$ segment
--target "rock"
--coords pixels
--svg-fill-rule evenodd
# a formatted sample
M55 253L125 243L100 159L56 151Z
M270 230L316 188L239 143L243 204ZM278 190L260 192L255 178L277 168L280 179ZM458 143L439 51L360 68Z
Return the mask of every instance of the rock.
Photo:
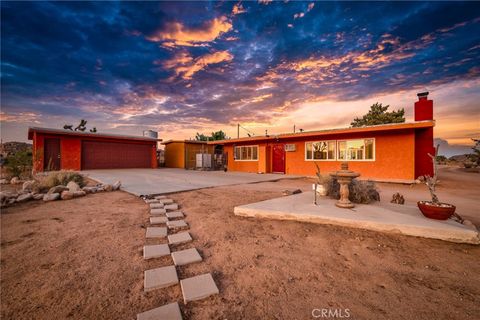
M58 193L60 196L60 193L64 191L68 191L69 190L66 186L60 185L50 188L48 192L47 191L47 195L53 194L54 193Z
M286 196L289 195L298 194L303 192L299 189L294 189L296 190L291 191L293 190L285 190L281 193Z
M75 182L73 181L69 181L71 182L68 182L67 186L66 186L70 192L74 192L81 191L81 189L79 185Z
M34 200L39 200L43 199L43 198L45 194L41 193L37 194L34 194L33 197Z
M6 179L0 179L0 183L1 185L8 184L9 184L9 181Z
M108 192L113 190L113 186L109 184L106 184L103 186L104 190Z
M61 199L64 200L68 200L73 199L74 195L74 192L70 191L63 191L61 194Z
M86 195L86 192L81 190L79 191L77 191L73 193L73 197L75 198L80 197L82 197Z
M113 190L119 190L121 186L121 181L116 181L113 185L113 187L112 185Z
M30 193L25 193L27 194L23 194L19 196L16 200L16 202L25 202L29 200L33 199L33 195Z
M10 180L10 184L17 184L21 183L21 181L18 177L14 177Z
M9 201L7 203L10 205L16 202L16 199L15 198L11 198L7 200Z
M34 180L24 181L22 188L23 191L31 192L32 191L38 191L39 189L39 185L37 181Z
M43 200L46 201L52 201L56 200L60 198L60 193L46 193L48 194L44 195Z
M97 188L95 187L84 187L82 190L86 192L87 194L91 193L95 193L97 192Z
M397 192L398 193L393 194L392 199L390 202L392 203L399 204L403 205L405 203L405 199L404 198L402 194L401 196L401 194Z

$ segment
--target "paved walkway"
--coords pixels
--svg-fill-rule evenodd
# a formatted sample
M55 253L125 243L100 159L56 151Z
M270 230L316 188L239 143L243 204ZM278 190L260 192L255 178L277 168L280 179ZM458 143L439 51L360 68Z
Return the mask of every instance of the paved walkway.
M156 244L144 246L144 260L159 258L170 255L174 264L144 271L144 288L145 292L161 289L176 285L180 282L177 274L177 268L189 264L202 262L203 260L196 248L189 248L170 252L171 247L176 248L176 245L191 242L192 239L189 233L184 231L189 229L188 224L183 220L184 216L183 212L179 210L179 206L171 199L169 199L165 196L157 196L154 198L144 200L150 207L151 214L150 219L150 225L166 224L166 227L151 226L146 229L146 238L168 239L168 244ZM188 278L181 279L180 283L184 304L193 301L200 300L219 293L218 287L210 273L207 273ZM137 314L137 320L165 319L178 320L182 319L181 311L178 302L174 302L169 304L157 307L153 309ZM182 232L172 233L182 229ZM167 236L168 232L173 234ZM163 213L158 211L163 209ZM176 218L181 218L177 220L172 220Z
M122 189L137 196L153 194L164 194L176 192L193 190L211 187L250 183L269 181L288 178L298 178L298 176L275 174L261 174L238 172L208 171L199 171L169 168L162 168L158 169L121 169L99 170L89 170L81 172L100 182L112 184L118 180L122 181Z
M264 201L240 206L234 208L235 215L250 217L301 221L324 224L338 225L350 227L429 238L437 239L454 242L480 244L479 232L452 220L442 221L429 219L423 216L417 207L406 205L383 204L357 205L352 209L344 209L334 206L335 200L326 198L321 198L316 206L313 203L313 192L306 192L301 194Z

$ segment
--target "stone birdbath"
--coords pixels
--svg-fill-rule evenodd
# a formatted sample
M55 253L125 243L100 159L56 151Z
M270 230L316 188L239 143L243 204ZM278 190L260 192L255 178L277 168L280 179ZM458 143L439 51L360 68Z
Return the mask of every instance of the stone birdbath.
M348 170L348 163L344 161L341 165L341 170L329 174L334 178L336 178L340 186L340 199L334 204L338 207L343 208L352 208L355 206L349 199L349 185L353 179L359 177L360 175L359 173Z

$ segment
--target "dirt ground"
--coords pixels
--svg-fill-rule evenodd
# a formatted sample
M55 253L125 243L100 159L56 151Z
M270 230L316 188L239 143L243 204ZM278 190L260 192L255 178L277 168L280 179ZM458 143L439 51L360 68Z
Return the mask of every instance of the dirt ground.
M207 189L176 194L170 196L183 206L194 242L173 249L196 247L204 258L203 262L178 268L180 279L211 271L220 291L219 295L186 305L180 303L184 319L312 319L312 309L349 309L350 319L474 319L480 312L480 246L462 244L332 226L285 221L261 220L233 216L234 206L281 196L281 190L299 188L309 191L311 181L300 179ZM133 319L137 313L174 301L182 302L180 285L143 293L143 270L172 264L170 256L145 262L142 257L142 246L146 243L165 243L165 240L145 241L145 228L148 224L148 207L140 199L123 192L110 192L71 200L45 203L33 202L1 210L1 319ZM478 226L480 213L472 209L478 205L480 187L478 178L446 169L442 173L442 185L439 189L440 200L458 200L457 193L465 198L462 209ZM403 192L409 202L428 195L423 186L402 186L381 184L383 202L395 191Z

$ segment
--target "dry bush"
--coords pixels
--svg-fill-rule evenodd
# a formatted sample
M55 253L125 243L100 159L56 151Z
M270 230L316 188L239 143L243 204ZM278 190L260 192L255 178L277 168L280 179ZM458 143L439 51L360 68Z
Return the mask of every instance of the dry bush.
M68 182L73 181L77 183L81 187L85 186L86 184L84 177L80 174L76 172L72 171L53 171L48 173L48 174L44 176L40 175L35 178L38 182L41 190L47 190L55 186L63 185L67 186Z
M380 196L375 184L374 181L353 179L349 186L349 200L354 203L368 204L374 201L380 201ZM340 185L336 178L329 177L324 179L324 185L327 191L327 195L332 198L336 199L340 199Z

